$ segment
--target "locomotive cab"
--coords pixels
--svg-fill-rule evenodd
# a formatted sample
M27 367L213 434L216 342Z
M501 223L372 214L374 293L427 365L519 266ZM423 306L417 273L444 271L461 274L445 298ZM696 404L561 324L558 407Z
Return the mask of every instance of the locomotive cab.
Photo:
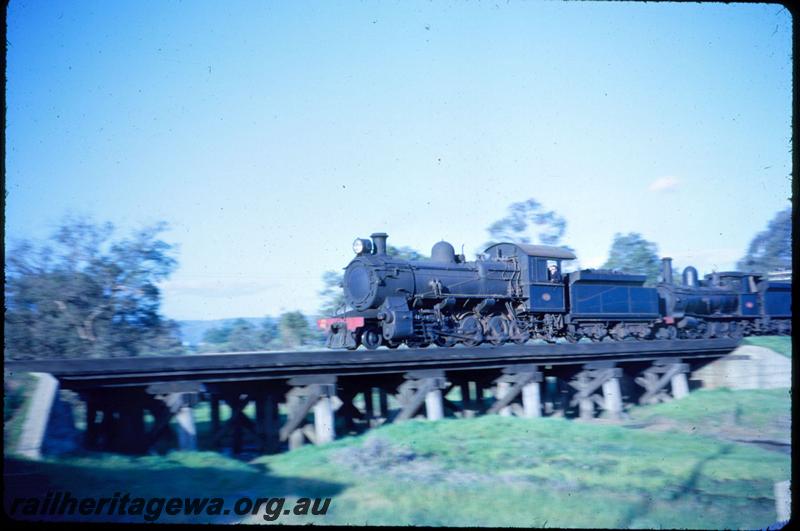
M566 311L565 294L565 286L562 274L562 262L566 260L573 260L577 257L570 251L559 247L540 245L503 243L490 246L485 252L494 260L513 262L520 272L520 281L516 283L516 288L523 299L527 300L526 311L541 313L562 313Z
M561 259L557 257L543 256L529 256L528 280L530 284L529 293L529 309L534 312L566 312L564 281L561 273Z
M749 317L758 315L759 311L758 296L758 278L756 275L739 272L717 272L705 275L705 280L704 285L719 290L725 290L731 292L731 305L726 313L723 307L716 308L717 313L725 313L731 315L737 315Z
M705 284L709 286L721 288L743 293L755 293L758 291L757 286L757 275L738 272L719 272L705 275Z

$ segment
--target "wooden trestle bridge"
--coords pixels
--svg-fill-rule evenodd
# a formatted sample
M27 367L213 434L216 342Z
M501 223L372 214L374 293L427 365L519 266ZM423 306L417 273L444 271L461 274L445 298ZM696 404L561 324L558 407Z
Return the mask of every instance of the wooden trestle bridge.
M689 392L687 374L733 351L739 342L727 339L643 341L517 345L361 351L258 352L135 358L15 361L6 362L6 371L46 373L56 378L60 388L77 392L86 405L85 446L90 449L141 454L168 443L186 449L198 448L193 410L201 401L210 403L211 445L215 448L230 446L235 454L247 449L262 452L275 452L309 442L319 444L378 425L423 416L431 420L485 414L529 416L558 415L592 418L601 410L611 419L623 416L626 403L651 403L682 397ZM224 401L231 413L223 421L219 407Z

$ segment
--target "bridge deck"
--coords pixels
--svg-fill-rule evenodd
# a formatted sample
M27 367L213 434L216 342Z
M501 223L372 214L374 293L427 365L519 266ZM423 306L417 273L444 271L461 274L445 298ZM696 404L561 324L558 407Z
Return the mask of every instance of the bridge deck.
M355 351L338 350L225 353L160 357L13 361L6 362L6 370L50 373L59 379L63 388L76 389L95 387L135 386L159 382L195 380L210 382L282 379L307 375L364 375L393 373L422 369L464 370L503 367L525 364L545 366L582 364L600 361L643 361L664 358L714 358L728 354L738 345L738 341L727 339L705 340L641 341L562 344L539 344L468 347Z

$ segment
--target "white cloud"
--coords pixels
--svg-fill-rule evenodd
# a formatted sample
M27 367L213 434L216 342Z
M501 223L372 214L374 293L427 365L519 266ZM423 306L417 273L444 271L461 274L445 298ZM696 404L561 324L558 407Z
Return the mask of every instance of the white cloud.
M664 176L666 177L661 177L655 180L650 184L648 189L653 192L662 192L671 191L676 189L680 183L680 180L675 177L671 176Z

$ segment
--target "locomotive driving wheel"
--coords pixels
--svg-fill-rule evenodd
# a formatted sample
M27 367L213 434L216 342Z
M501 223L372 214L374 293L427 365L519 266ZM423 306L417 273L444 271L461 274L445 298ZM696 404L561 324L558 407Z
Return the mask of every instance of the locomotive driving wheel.
M509 322L505 317L498 315L492 317L488 320L486 328L488 341L494 345L500 345L506 342L509 337Z
M468 315L459 320L458 334L462 337L461 342L468 346L477 346L482 342L484 337L483 330L480 320L476 317L472 315Z

